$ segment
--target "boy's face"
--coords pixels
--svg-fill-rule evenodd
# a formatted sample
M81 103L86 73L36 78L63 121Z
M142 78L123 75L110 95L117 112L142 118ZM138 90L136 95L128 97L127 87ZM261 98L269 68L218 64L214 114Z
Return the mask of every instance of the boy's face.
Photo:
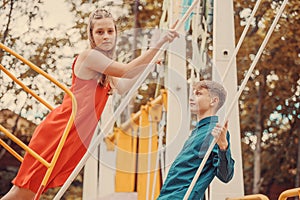
M201 88L195 89L195 87L193 91L190 95L189 101L191 113L199 115L202 115L211 111L212 108L211 103L212 99L210 94L208 90L205 88Z

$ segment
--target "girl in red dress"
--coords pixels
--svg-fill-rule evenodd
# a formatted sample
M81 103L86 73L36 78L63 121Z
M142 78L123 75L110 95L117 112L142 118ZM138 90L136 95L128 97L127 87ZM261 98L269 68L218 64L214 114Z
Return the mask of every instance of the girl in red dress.
M128 90L155 55L159 49L164 43L173 41L178 35L175 31L171 29L152 47L143 54L130 62L126 64L117 62L112 59L115 50L117 35L116 25L112 16L109 12L103 9L98 9L91 13L87 30L91 48L79 54L74 60L72 67L72 84L71 89L77 101L77 113L67 139L46 186L44 190L63 185L65 181L79 162L85 153L93 135L96 126L107 101L108 95L113 87L117 92L122 94ZM72 105L71 98L66 94L61 105L54 109L36 129L30 142L29 147L38 153L45 159L50 162L57 147L60 139L68 121L72 111ZM14 184L10 191L1 200L17 200L25 199L32 200L37 192L44 176L46 172L47 168L34 158L30 154L26 153L18 173L12 183Z

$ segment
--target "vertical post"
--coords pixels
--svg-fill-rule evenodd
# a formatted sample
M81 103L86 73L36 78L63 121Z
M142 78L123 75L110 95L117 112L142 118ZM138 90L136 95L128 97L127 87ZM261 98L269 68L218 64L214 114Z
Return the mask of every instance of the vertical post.
M103 138L101 141L99 153L98 164L99 168L98 169L99 178L98 179L98 193L97 191L98 198L100 197L107 196L107 195L115 192L115 187L116 161L115 163L116 157L116 151L109 151L107 150L107 146L103 140ZM101 128L104 134L105 133L111 133L113 132L114 122L109 120L113 115L114 111L113 104L113 96L111 95L108 99L105 107L101 116ZM105 127L108 129L104 130L104 128ZM92 173L94 172L89 172ZM87 198L90 199L92 198Z
M235 44L233 1L231 0L214 0L214 11L213 34L213 60L215 65L213 67L213 80L220 82L225 70L234 50ZM230 196L244 196L242 162L240 132L239 113L237 104L232 112L231 116L229 118L229 129L231 136L231 148L232 156L235 161L235 170L233 178L229 183L225 184L215 178L211 185L210 199L223 199ZM223 83L224 86L227 90L227 99L223 108L219 114L220 118L220 121L224 120L224 114L231 103L237 91L237 77L236 62L234 61L226 78Z
M107 151L105 142L101 142L102 145L96 148L94 152L89 152L94 154L90 157L85 165L84 171L83 190L83 200L96 199L100 197L106 196L109 194L114 193L115 189L115 170L116 166L115 161L116 155L116 151ZM105 126L109 128L104 133L108 133L113 131L113 123L107 126L106 125L109 118L112 116L113 112L112 101L112 96L107 101L106 107L104 108L101 119L102 129ZM95 129L95 133L99 133L99 129ZM95 134L94 138L97 136ZM99 123L98 126L101 126Z
M158 149L159 145L158 125L161 120L162 116L162 108L163 106L159 104L151 104L150 102L149 106L149 110L150 126L152 126L152 144L151 159L151 173L152 171L151 176L152 183L150 183L148 187L149 189L149 200L153 200L157 198L160 192L161 184L160 177L160 171L158 167L159 155L159 153L160 149Z
M189 133L189 119L187 89L186 66L186 47L185 34L182 26L178 32L181 36L175 40L170 44L168 52L168 65L166 81L166 87L168 91L167 95L168 95L167 113L166 148L166 173L181 149ZM170 6L168 10L169 24L173 24L174 21L181 18L181 12L182 10L180 6L182 1L180 0L176 1L170 0Z
M93 152L93 156L90 157L86 163L85 167L84 168L83 190L83 200L87 200L91 198L94 199L98 198L97 197L98 181L98 161L99 155L98 148ZM98 128L97 126L96 131ZM95 137L96 136L92 137L95 138Z

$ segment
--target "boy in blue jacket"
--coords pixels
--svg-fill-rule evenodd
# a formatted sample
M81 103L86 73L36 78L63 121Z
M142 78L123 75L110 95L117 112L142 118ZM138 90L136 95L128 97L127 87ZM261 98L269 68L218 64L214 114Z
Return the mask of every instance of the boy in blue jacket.
M195 174L198 169L205 154L214 136L217 137L217 143L214 147L191 193L189 197L190 200L203 200L205 191L216 175L222 182L228 183L232 179L234 171L234 161L231 156L229 132L227 131L228 123L227 121L223 128L218 122L218 116L216 116L216 112L222 107L226 99L226 92L223 86L216 82L206 80L204 81L199 81L193 85L193 92L190 96L189 100L191 113L196 114L198 119L198 123L185 143L181 151L176 158L169 171L166 179L163 185L159 196L157 200L182 200L190 185Z

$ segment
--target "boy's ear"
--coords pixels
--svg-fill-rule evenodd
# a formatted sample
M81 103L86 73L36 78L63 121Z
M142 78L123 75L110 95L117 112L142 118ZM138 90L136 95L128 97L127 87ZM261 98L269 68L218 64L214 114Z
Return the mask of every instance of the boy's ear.
M219 98L215 96L216 97L211 98L211 102L210 103L212 106L216 104L218 104L219 100Z

